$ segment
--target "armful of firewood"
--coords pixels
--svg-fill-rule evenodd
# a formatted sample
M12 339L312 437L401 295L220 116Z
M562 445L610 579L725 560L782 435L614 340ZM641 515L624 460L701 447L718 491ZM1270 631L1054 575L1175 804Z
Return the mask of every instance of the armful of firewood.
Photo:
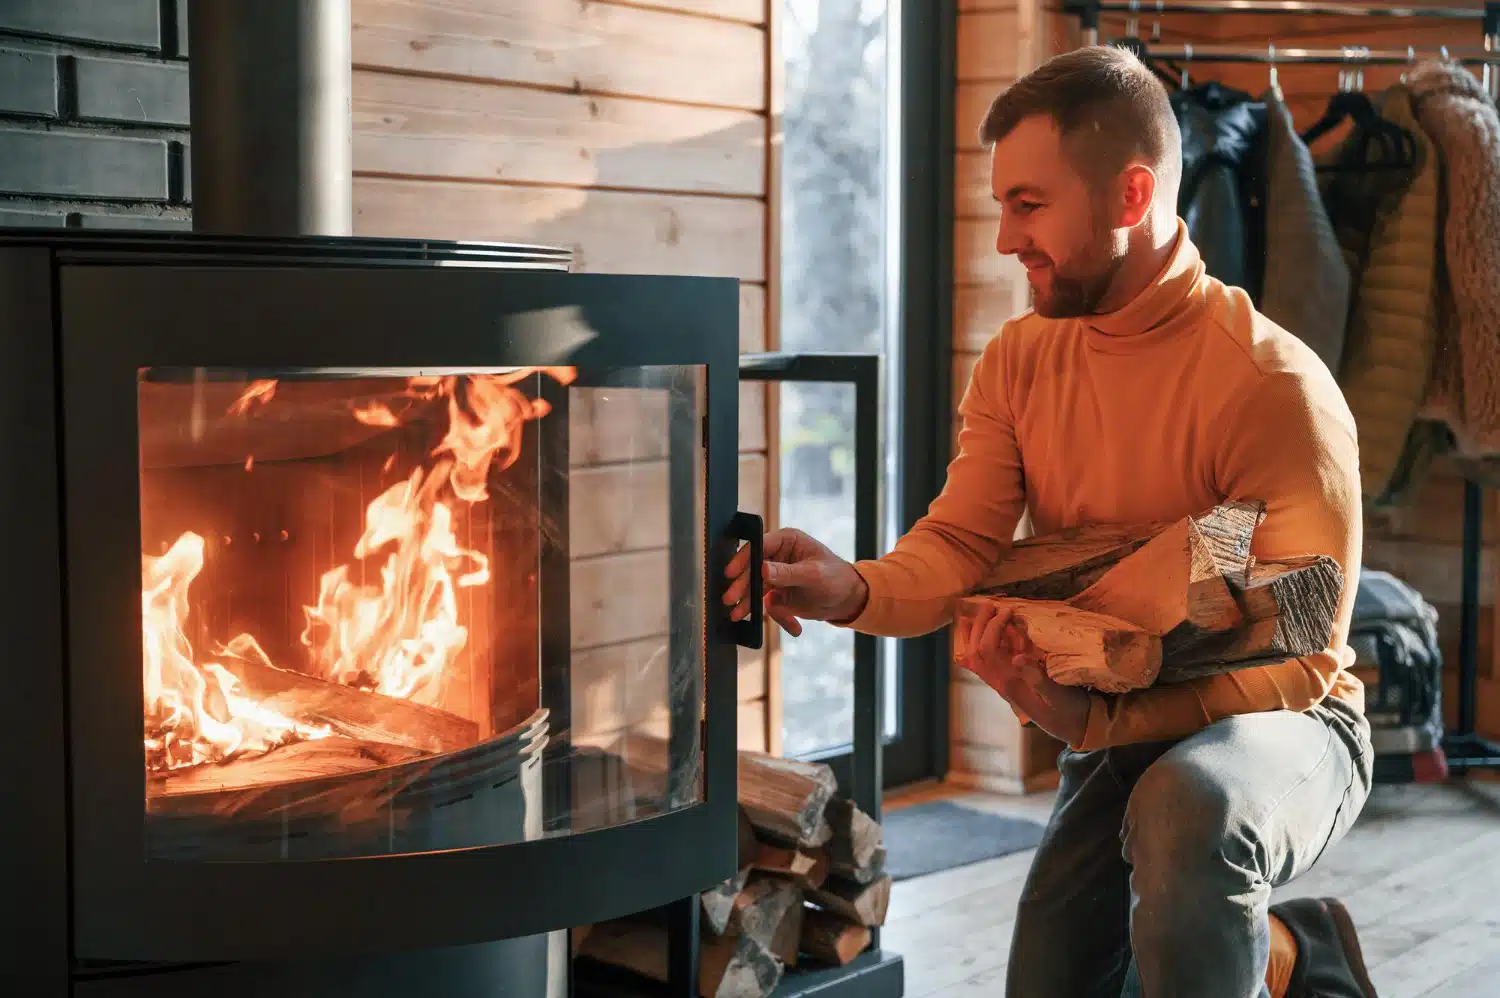
M998 603L1046 657L1048 674L1055 682L1113 693L1178 682L1306 655L1325 649L1332 635L1344 576L1335 559L1321 555L1258 564L1249 554L1253 531L1263 518L1263 504L1226 503L1204 514L1145 528L1080 528L1052 539L1040 538L994 577L1006 580L959 602L959 614L970 612L978 602ZM1028 579L1022 574L1028 564L1040 574Z

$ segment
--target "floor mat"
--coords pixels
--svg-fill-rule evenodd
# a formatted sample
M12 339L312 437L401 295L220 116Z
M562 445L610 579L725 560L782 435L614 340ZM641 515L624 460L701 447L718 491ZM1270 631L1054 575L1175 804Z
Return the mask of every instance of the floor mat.
M1034 848L1042 838L1043 826L1030 820L998 815L945 801L933 801L887 811L882 817L883 842L887 851L886 870L895 882Z

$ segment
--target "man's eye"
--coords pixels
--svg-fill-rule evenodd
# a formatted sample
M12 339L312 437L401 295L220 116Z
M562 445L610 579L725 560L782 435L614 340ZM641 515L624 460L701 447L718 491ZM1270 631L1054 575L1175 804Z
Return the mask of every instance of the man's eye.
M1020 201L1015 203L1013 210L1022 215L1027 215L1042 207L1040 203L1028 201Z

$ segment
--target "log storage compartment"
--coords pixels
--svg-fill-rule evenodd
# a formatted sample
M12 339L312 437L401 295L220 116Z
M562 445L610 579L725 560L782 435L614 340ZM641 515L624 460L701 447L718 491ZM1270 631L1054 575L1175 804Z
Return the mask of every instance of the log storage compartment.
M2 720L43 759L18 786L31 821L0 836L6 854L36 856L14 900L39 915L3 961L35 995L196 994L290 994L325 961L416 960L390 972L324 974L319 995L384 998L417 977L451 998L494 993L540 998L566 993L566 929L692 897L736 872L735 644L756 642L762 621L730 622L717 596L725 563L741 540L759 543L759 520L736 513L738 290L733 280L568 274L564 251L354 239L272 239L22 232L0 235L0 320L11 333L9 371L27 390L0 413L0 442L38 471L5 492L10 522L29 525L26 557L11 551L7 624L28 641L11 663L47 677L19 690ZM632 553L632 577L608 576L596 563L612 550Z

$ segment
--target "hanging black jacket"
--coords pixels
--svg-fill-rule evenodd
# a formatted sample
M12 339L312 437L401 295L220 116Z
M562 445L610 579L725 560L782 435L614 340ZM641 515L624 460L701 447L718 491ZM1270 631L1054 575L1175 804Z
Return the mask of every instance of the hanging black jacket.
M1177 208L1202 256L1208 273L1227 284L1242 288L1258 303L1264 255L1264 225L1263 220L1265 104L1214 81L1172 93L1171 100L1182 137L1183 176Z

